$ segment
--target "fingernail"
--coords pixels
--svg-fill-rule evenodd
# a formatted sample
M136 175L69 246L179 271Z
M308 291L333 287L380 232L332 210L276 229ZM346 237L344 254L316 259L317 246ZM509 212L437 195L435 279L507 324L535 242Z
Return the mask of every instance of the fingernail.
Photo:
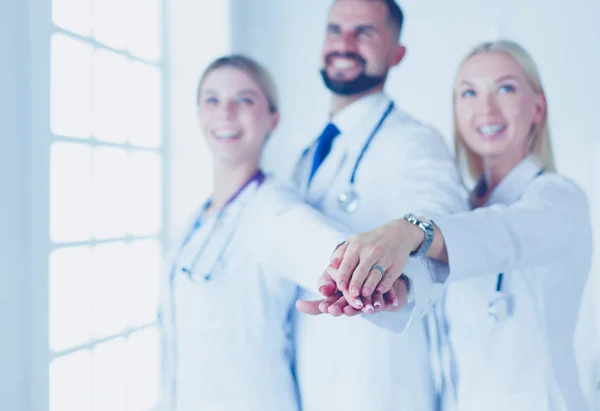
M378 293L383 293L384 291L383 292L383 287L379 287L377 290Z
M370 287L366 287L364 288L363 289L363 296L367 296L371 295L371 291Z
M393 299L393 306L396 307L398 306L398 301L397 299Z
M369 304L366 307L367 312L373 312L374 310L373 306Z
M320 286L322 287L318 287L320 288L318 289L321 294L324 294L325 286Z
M358 308L362 308L363 306L363 304L361 300L357 299L356 301L355 299L355 306Z
M346 290L347 286L347 283L345 281L341 281L339 287L340 285L340 290L342 291Z
M381 308L381 303L377 301L377 302L374 303L374 306L376 309Z
M358 296L359 294L359 290L357 286L353 286L351 290L351 294L354 296Z

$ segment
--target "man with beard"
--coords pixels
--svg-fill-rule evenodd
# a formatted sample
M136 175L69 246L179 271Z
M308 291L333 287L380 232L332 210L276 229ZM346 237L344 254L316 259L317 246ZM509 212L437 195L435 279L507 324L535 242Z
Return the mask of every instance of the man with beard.
M458 172L448 148L440 134L415 120L395 106L383 90L388 71L403 60L405 49L399 42L403 21L402 11L393 0L336 0L331 8L322 53L322 79L331 93L330 121L314 144L306 149L297 164L294 178L306 201L326 215L356 232L366 231L408 213L420 216L431 216L467 210ZM329 411L390 410L431 411L437 408L436 385L431 370L436 361L430 361L429 340L436 340L429 334L424 317L439 294L441 279L432 277L431 262L419 257L428 249L430 239L415 245L415 253L405 271L410 299L403 309L406 313L403 333L394 334L374 324L393 313L382 312L367 317L370 321L348 318L332 318L328 315L312 316L297 314L295 318L296 369L303 411ZM382 310L381 301L363 298L363 309L372 312ZM342 297L328 309L333 315L340 315L348 302ZM309 314L318 314L315 303L306 302L298 308ZM323 297L302 291L300 300L317 300ZM399 319L397 312L392 320L398 325ZM367 271L378 268L358 267Z

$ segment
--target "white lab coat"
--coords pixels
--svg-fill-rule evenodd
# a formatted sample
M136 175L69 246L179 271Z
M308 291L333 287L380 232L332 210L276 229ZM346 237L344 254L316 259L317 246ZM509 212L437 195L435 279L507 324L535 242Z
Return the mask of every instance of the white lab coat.
M318 278L327 266L335 246L348 237L344 230L328 222L318 213L302 202L294 190L288 190L267 179L257 190L254 182L227 208L194 271L195 284L179 268L190 266L215 223L215 217L204 222L181 250L183 240L175 245L174 254L169 260L162 289L161 316L164 333L164 386L165 410L173 411L298 411L296 384L293 377L289 317L297 296L297 284L316 291ZM204 275L210 271L210 281L204 281ZM169 278L174 271L173 282Z
M453 361L446 363L446 378L456 394L458 411L530 411L584 411L589 409L579 385L573 342L580 301L590 265L592 246L589 211L585 194L574 183L554 173L546 172L537 177L540 168L533 159L527 158L514 168L494 190L485 207L451 216L441 216L434 219L443 234L448 252L450 272L445 307L448 338ZM504 273L504 292L512 294L514 305L513 316L499 324L487 314L489 302L496 298L497 273Z
M401 334L395 334L372 323L354 318L322 316L315 317L296 313L295 328L298 379L303 411L342 410L346 411L387 410L432 411L435 407L436 396L431 375L428 345L423 316L437 298L441 284L435 284L431 276L432 270L425 262L411 259L405 272L411 279L414 303L401 313L379 313L366 317L374 322L387 318L400 330L407 329ZM454 161L442 136L428 126L419 123L397 108L390 113L363 157L356 175L355 187L361 202L357 210L350 214L340 210L337 200L339 193L347 189L352 170L366 140L388 106L390 99L382 92L362 98L348 106L332 119L341 133L334 141L331 151L315 175L309 189L304 192L306 201L328 216L355 232L370 230L394 218L401 218L408 212L424 215L440 214L466 210L467 204ZM306 185L316 145L312 145L302 156L293 177L300 189ZM312 299L320 297L309 292L302 292L303 299Z

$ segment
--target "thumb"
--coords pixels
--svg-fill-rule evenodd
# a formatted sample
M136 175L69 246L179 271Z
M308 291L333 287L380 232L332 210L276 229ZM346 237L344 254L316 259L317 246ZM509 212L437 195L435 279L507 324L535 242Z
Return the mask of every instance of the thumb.
M326 270L320 277L318 281L318 289L321 294L327 297L335 293L337 289L337 285Z
M298 310L306 314L313 315L319 315L323 313L319 310L319 305L322 300L314 301L297 300L295 305Z
M335 269L338 269L343 258L346 250L348 246L348 242L346 241L338 245L331 256L331 261L329 267L331 267Z

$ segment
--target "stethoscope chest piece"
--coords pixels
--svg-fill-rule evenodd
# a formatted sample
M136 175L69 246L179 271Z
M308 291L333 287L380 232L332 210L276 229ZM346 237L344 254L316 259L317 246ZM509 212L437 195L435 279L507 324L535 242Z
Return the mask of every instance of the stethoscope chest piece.
M211 281L212 277L212 273L207 273L203 275L194 274L194 272L190 269L185 267L181 267L181 271L185 274L188 279L193 282L197 282L201 281L203 282L207 282Z
M351 213L355 212L358 208L360 203L360 198L354 187L350 187L346 190L341 192L338 196L338 202L339 206L342 211L347 213Z
M499 273L497 277L496 290L496 297L488 304L488 314L498 322L502 322L512 316L513 310L513 301L512 294L505 291L504 277L504 273Z
M490 302L488 309L488 313L494 320L498 322L502 322L506 320L511 316L512 312L512 300L509 295L501 295Z

